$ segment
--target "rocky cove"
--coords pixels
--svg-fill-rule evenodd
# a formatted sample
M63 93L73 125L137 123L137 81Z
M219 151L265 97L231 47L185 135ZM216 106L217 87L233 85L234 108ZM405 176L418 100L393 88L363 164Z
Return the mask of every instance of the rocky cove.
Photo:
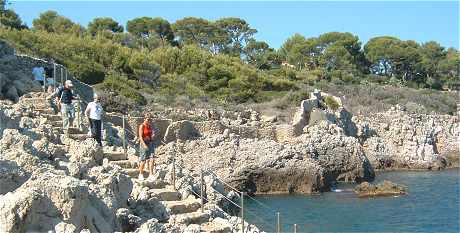
M129 136L128 153L124 157L121 137L123 137L119 114L108 113L104 122L104 148L99 148L93 139L85 139L84 127L76 126L71 138L63 137L59 126L59 117L53 114L27 71L39 61L15 56L10 49L3 49L0 58L6 69L20 69L14 73L2 69L0 76L1 97L9 100L0 100L0 196L0 231L11 232L41 231L76 232L87 230L94 232L132 231L145 232L240 232L241 218L234 216L237 211L227 199L239 202L239 196L228 187L223 182L249 194L298 193L306 194L329 191L336 182L361 182L374 180L377 170L413 169L436 170L459 166L459 116L410 114L399 105L385 112L354 116L342 104L342 99L317 90L301 103L291 123L278 122L276 116L267 116L250 109L241 112L219 111L212 109L201 109L190 112L175 109L176 113L202 119L198 121L163 118L155 119L159 157L155 182L141 182L136 179L136 136ZM204 177L207 202L202 213L198 195L200 170L211 170L215 175L208 174ZM141 118L129 117L128 128L135 129ZM247 232L259 232L257 227L245 223ZM174 173L177 187L171 188ZM173 168L172 159L179 165Z

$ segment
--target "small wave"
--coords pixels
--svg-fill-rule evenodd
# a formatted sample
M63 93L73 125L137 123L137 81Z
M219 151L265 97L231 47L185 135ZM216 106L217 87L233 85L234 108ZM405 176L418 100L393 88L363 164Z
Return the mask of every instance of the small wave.
M331 189L332 192L338 192L336 193L343 192L351 192L354 190L352 189Z

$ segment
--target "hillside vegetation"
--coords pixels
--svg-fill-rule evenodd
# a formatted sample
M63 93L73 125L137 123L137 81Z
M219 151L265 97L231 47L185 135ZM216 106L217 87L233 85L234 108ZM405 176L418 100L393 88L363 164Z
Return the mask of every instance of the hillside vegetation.
M433 41L420 44L414 41L385 36L372 38L364 45L351 33L331 32L309 39L297 33L286 40L280 49L273 49L266 42L255 40L254 35L258 32L244 20L237 18L222 18L215 21L191 17L187 17L171 23L162 18L140 17L128 21L126 28L110 18L96 18L84 27L53 11L44 12L34 20L31 28L26 27L12 10L4 10L0 18L0 39L6 40L20 52L56 61L67 66L72 74L81 81L93 85L105 93L107 102L115 107L140 106L156 103L212 102L218 104L231 105L241 103L271 103L288 106L302 99L314 87L350 97L345 103L358 112L358 105L374 107L379 110L389 104L408 103L417 111L435 111L443 113L454 113L456 93L439 92L435 90L456 88L460 84L458 74L460 62L459 52L453 48L445 48ZM377 107L375 101L382 103Z

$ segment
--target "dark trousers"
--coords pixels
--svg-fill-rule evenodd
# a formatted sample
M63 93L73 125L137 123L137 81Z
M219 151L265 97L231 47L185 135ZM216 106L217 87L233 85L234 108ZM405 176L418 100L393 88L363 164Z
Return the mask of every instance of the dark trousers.
M100 146L102 146L101 137L102 137L101 120L97 120L93 119L90 118L89 120L90 122L91 134L94 139L98 142Z

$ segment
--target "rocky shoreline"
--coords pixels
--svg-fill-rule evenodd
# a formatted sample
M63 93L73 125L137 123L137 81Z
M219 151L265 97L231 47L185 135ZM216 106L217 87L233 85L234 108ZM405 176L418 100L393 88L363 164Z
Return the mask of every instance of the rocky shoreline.
M162 119L155 119L158 164L154 182L139 182L136 178L136 137L129 137L128 154L123 155L121 119L115 114L108 114L104 120L104 141L102 150L93 139L86 139L84 125L76 125L70 138L63 137L58 116L53 114L41 93L32 92L40 87L29 81L25 87L7 78L7 85L19 85L12 97L13 101L0 99L0 231L11 232L41 231L72 232L88 231L93 232L239 232L241 220L237 215L239 210L229 202L240 203L239 195L223 182L249 194L314 193L329 191L337 181L361 183L373 181L377 171L413 169L436 170L457 166L460 160L459 141L460 133L459 116L409 114L399 105L385 112L356 117L347 111L340 98L315 90L309 98L303 101L289 124L278 123L275 116L265 116L252 110L237 112L203 109L192 111L175 110L174 114L182 114L201 121ZM200 186L200 176L202 170L213 172L204 174L206 202L201 212L201 202L197 199ZM127 127L134 130L141 119L129 117ZM256 226L245 223L246 232L260 232ZM10 54L5 58L4 63L21 61ZM24 81L32 78L23 71ZM175 176L176 187L171 187ZM173 159L178 166L173 168Z
M372 197L393 196L399 196L408 194L408 190L407 187L390 182L391 181L384 180L384 181L378 184L374 185L367 182L364 182L360 184L354 188L354 192L359 196L357 197Z

